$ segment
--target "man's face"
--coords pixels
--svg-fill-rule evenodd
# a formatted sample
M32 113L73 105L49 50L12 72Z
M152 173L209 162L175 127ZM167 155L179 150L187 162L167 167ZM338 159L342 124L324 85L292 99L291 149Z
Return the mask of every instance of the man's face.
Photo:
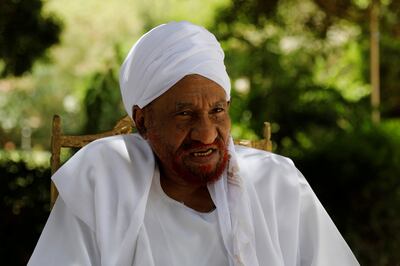
M225 90L216 83L199 75L190 75L185 77L160 97L144 108L144 123L146 130L143 135L149 142L160 163L162 172L176 179L189 183L202 185L217 180L222 173L226 166L228 158L227 146L230 128L230 120L228 112L229 104L226 100Z

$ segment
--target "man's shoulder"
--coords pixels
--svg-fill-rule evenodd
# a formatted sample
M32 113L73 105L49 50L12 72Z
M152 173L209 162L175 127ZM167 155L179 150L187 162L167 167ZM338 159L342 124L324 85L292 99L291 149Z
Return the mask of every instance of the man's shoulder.
M119 147L122 145L126 145L126 140L129 139L135 138L135 134L132 134L128 135L118 135L105 137L97 139L89 143L81 149L83 150L91 152L96 152L102 149L114 149Z
M276 167L293 170L295 167L293 162L290 158L280 155L271 152L253 148L246 147L244 146L236 145L235 148L238 159L240 163L247 164L256 165L260 167Z
M245 179L250 181L255 185L267 185L298 186L298 171L291 159L274 153L257 149L240 146L235 146L241 174Z
M153 155L149 146L145 140L136 134L124 135L102 138L88 144L72 157L54 174L52 178L59 192L61 197L70 210L80 219L86 223L93 230L95 230L96 220L96 214L101 212L108 213L106 216L111 216L110 220L119 218L117 212L126 206L137 205L144 194L153 175L154 163ZM126 209L129 213L128 216L131 216L136 207ZM109 215L111 213L116 215Z
M129 153L132 149L136 150L137 149L141 150L141 146L146 145L145 141L137 134L129 134L125 135L118 135L101 138L93 141L89 143L80 149L77 153L81 153L85 157L89 156L90 157L94 156L96 157L106 155L108 156L121 154L125 154Z
M101 172L103 177L109 177L104 173L111 172L115 172L118 168L118 172L129 171L135 166L135 170L145 163L142 162L151 162L152 154L149 146L143 138L136 134L132 134L128 135L120 135L102 138L91 142L82 148L70 158L66 162L55 174L52 178L55 181L61 179L61 176L82 175L88 180L94 178L93 173L97 173L96 176L100 176L97 172ZM98 181L101 177L96 177L94 180ZM112 178L113 174L109 176ZM92 173L90 175L86 173Z

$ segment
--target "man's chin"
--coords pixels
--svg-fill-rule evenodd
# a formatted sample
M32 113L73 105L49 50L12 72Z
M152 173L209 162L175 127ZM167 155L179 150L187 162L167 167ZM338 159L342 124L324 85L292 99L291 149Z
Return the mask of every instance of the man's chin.
M189 183L197 185L204 185L218 181L221 177L223 172L223 168L222 170L217 169L211 172L196 170L190 169L192 170L189 170L181 171L181 173L177 173L182 175L183 179L187 181Z
M174 169L177 173L179 175L185 180L189 183L199 185L206 185L218 181L221 177L227 165L228 161L227 152L222 159L222 160L217 163L217 165L192 165L194 166L182 164L181 165L177 164L174 165Z

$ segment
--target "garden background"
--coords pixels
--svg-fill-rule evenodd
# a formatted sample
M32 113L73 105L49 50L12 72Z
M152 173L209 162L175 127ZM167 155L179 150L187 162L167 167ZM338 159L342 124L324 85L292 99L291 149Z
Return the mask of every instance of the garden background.
M256 139L261 137L263 121L271 121L274 152L291 157L306 177L362 265L380 266L397 265L400 261L400 1L388 0L150 0L78 1L74 0L0 0L0 240L0 258L3 265L25 265L35 245L49 213L49 152L52 115L59 114L62 118L64 131L73 134L93 133L111 128L114 122L124 115L118 84L119 67L132 44L145 32L156 25L173 20L187 20L204 26L217 35L226 53L226 65L232 81L232 132L235 137ZM371 106L371 35L379 41L380 60L379 65L380 104ZM379 33L371 31L371 20L379 26ZM64 159L71 154L63 153Z

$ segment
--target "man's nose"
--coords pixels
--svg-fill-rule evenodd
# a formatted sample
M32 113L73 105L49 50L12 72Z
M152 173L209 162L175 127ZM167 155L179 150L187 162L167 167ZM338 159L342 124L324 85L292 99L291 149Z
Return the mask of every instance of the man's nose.
M217 137L218 134L216 126L208 117L207 118L203 118L198 121L195 125L195 126L192 130L191 135L191 139L194 140L198 141L204 144L210 144L214 142Z

